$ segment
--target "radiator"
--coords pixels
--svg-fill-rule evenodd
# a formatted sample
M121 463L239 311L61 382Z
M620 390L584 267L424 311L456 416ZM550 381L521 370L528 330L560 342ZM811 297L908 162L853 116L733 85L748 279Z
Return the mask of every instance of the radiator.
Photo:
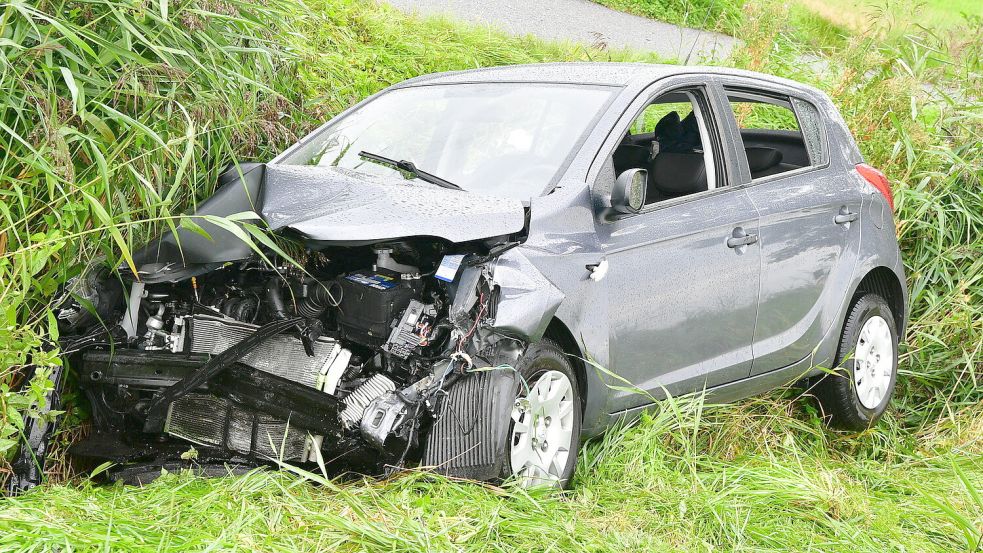
M323 336L313 343L314 357L308 357L300 339L287 335L278 335L269 339L255 349L244 356L239 362L260 370L315 388L320 388L330 365L337 359L343 348L335 341ZM198 315L193 318L191 328L191 352L214 355L221 353L255 331L256 325L212 317Z
M264 414L242 409L226 399L209 394L191 393L170 404L164 429L167 434L201 445L225 448L246 455L295 461L315 459L313 449L321 440L322 436L310 436L302 429L289 427L286 421ZM336 381L347 365L350 355L342 355L343 349L335 340L323 337L313 343L314 356L308 356L300 339L286 335L278 335L267 340L243 357L239 362L265 372L320 390L324 389L326 380ZM205 315L195 315L190 324L190 349L192 353L216 355L239 342L257 329L256 325ZM330 370L333 378L327 378Z

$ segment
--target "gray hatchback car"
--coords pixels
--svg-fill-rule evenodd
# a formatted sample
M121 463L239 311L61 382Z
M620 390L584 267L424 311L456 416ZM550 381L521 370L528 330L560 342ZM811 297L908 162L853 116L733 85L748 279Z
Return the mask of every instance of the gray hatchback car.
M586 63L516 66L429 75L399 83L350 108L268 163L236 165L221 175L217 190L184 225L155 240L135 256L135 268L90 268L73 281L61 305L62 347L91 403L95 432L72 448L75 456L116 462L113 477L136 481L171 464L220 465L338 463L371 471L414 464L472 479L567 484L573 475L579 443L666 397L706 390L713 401L730 401L807 378L831 424L855 430L869 427L885 412L897 379L898 340L906 324L907 291L893 223L891 191L883 174L867 165L829 97L813 88L778 78L731 69L629 64ZM19 467L20 482L29 486L38 468L25 460ZM193 461L182 460L191 443L199 452Z

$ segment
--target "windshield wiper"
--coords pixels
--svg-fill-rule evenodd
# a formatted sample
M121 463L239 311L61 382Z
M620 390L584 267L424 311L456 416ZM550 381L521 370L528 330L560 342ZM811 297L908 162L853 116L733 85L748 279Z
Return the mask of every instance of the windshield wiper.
M462 191L465 189L455 184L423 170L417 167L412 161L404 160L395 160L376 154L364 151L360 151L358 155L362 158L395 168L409 173L422 180L445 188Z

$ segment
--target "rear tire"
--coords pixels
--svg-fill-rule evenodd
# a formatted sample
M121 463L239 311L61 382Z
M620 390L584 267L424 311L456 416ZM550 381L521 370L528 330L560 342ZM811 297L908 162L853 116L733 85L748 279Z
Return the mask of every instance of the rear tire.
M887 409L896 384L898 363L898 335L894 315L886 301L876 294L868 293L856 297L845 321L837 353L836 369L830 374L825 375L816 386L815 395L830 426L846 430L862 431L872 427Z
M506 478L515 477L522 486L550 485L564 488L569 485L576 466L582 420L581 400L575 371L569 358L554 342L545 339L530 346L517 365L518 376L507 439L506 460L503 466Z

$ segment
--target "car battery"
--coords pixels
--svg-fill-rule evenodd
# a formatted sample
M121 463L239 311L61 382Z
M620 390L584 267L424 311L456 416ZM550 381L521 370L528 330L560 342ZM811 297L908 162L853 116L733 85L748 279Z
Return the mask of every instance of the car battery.
M399 319L411 300L417 297L422 287L420 278L407 278L395 272L380 269L356 271L342 276L338 279L341 289L341 297L339 305L338 321L341 333L347 339L370 346L381 346L390 335L392 325Z

